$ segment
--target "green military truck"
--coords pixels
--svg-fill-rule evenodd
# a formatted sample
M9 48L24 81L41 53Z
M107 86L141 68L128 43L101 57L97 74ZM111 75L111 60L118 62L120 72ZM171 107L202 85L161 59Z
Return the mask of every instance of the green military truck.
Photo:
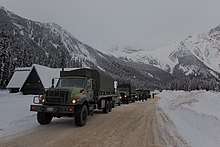
M118 86L118 90L120 95L121 101L123 104L129 104L129 101L130 103L132 99L131 98L131 85L129 84L119 84Z
M55 87L54 84L54 79L53 81L52 88L46 90L45 94L40 97L35 97L34 100L35 105L31 105L30 110L37 112L37 118L38 122L42 125L49 124L54 116L59 118L65 116L70 117L75 117L75 124L78 126L84 126L86 123L88 115L93 115L93 112L97 109L101 110L105 113L111 112L112 106L112 99L116 96L114 90L114 80L108 75L104 73L97 70L92 69L82 68L83 69L78 69L70 71L61 71L60 76Z
M150 98L151 98L150 90L146 89L144 89L143 92L143 96L144 100L146 100Z
M146 99L151 98L150 91L151 90L143 89L136 89L137 97L138 100L141 101L148 100Z

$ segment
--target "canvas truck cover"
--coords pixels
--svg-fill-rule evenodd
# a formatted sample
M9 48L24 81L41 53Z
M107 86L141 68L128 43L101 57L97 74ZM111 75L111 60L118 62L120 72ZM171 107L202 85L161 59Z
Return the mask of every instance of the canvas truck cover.
M129 92L129 96L131 96L131 87L130 83L125 83L127 84L119 84L118 87L119 91L122 90L128 91Z
M110 93L114 92L114 82L113 78L105 73L94 69L82 68L80 69L78 69L70 71L61 71L60 74L61 78L64 77L85 77L93 79L94 85L93 83L94 90L102 92L110 92Z

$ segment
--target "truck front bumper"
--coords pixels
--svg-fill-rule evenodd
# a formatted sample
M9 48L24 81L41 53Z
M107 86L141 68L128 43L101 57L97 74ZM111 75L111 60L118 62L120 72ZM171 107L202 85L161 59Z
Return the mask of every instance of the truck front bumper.
M55 113L72 114L75 112L75 107L73 106L55 106L39 105L31 105L30 107L30 111L41 112Z

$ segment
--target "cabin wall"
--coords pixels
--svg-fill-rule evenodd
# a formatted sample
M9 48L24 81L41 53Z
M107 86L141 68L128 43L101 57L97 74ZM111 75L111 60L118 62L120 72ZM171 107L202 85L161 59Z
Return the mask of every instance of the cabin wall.
M45 89L44 88L39 76L37 73L35 68L33 68L31 72L25 82L22 88L21 87L21 92L25 95L38 95L43 94Z

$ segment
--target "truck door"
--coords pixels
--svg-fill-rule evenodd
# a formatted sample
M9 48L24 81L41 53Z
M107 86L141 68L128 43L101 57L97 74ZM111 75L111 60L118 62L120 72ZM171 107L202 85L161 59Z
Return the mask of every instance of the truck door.
M86 92L87 90L87 95L89 99L89 101L93 101L94 91L93 93L92 82L94 80L90 79L87 81Z

